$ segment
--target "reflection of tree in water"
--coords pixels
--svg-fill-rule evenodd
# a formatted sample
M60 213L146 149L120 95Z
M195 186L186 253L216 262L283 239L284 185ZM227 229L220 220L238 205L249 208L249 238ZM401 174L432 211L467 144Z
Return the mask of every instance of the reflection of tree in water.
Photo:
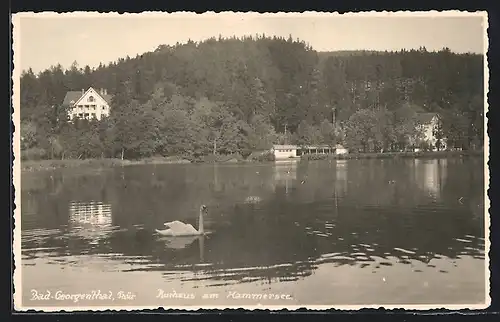
M191 270L204 273L198 279L225 280L241 280L253 281L257 279L270 280L283 278L292 280L312 274L318 264L329 263L336 265L356 265L376 267L380 265L393 265L395 257L403 263L413 260L429 263L430 259L439 257L456 258L463 254L481 258L484 254L479 250L484 246L482 239L466 234L466 230L461 232L449 227L451 213L433 214L442 216L442 220L436 222L432 216L413 213L404 214L393 212L381 217L381 210L370 208L344 213L333 219L325 210L322 220L314 220L307 216L307 207L275 205L269 204L266 213L274 213L274 216L255 213L236 213L230 227L217 230L205 239L203 261L196 242L181 250L167 249L164 243L154 239L147 240L151 247L142 247L133 254L134 246L130 243L131 239L124 237L122 242L113 244L113 250L133 256L147 256L154 263L163 265L150 268L156 270L180 271ZM405 218L399 219L401 215L420 215L420 219L413 223L413 228L403 226ZM199 265L202 261L210 265Z
M484 203L486 196L485 189L479 189L485 185L485 178L483 164L484 158L458 158L448 160L448 172L453 173L458 175L449 175L443 187L442 198L447 204L454 204L461 208L465 208L473 214L473 219L480 224L484 221L485 206Z
M448 160L446 165L448 174L439 186L440 193L431 195L418 183L418 171L407 161L376 160L366 161L351 160L342 162L319 162L299 163L290 168L277 169L274 165L189 166L133 167L115 170L99 176L71 177L65 180L64 188L57 199L44 198L39 194L34 198L39 204L40 214L50 222L50 210L54 203L84 195L87 200L107 200L113 207L113 224L126 229L105 235L105 240L89 249L79 236L65 237L71 239L64 241L46 238L45 247L63 247L72 242L69 252L78 254L84 251L90 254L114 253L147 259L152 266L137 269L174 270L190 270L202 272L211 279L250 280L294 279L314 273L315 267L320 264L373 266L394 264L395 258L403 263L414 260L428 263L430 259L440 256L454 258L464 254L481 258L484 245L483 223L474 220L470 206L479 200L483 180L476 170L467 176L467 170L478 166ZM175 248L152 235L151 231L167 221L180 220L196 225L199 206L203 203L209 206L206 229L213 232L203 242L203 256L201 260L198 239ZM242 203L248 195L258 195L263 199L258 207L248 207ZM293 174L287 190L283 188L283 175ZM457 202L460 196L465 196L461 203Z
M71 217L80 214L85 204L90 203L94 200L105 202L108 198L112 197L113 191L108 184L109 172L67 169L60 169L55 171L23 174L22 178L23 182L21 194L23 207L21 217L23 222L22 229L22 249L27 249L39 247L61 247L63 256L67 252L79 253L88 247L88 242L81 238L70 237L75 221ZM81 200L81 204L73 208L69 205L73 199ZM30 205L29 209L25 209L25 205ZM110 213L106 219L111 220ZM52 232L48 234L42 233L48 231ZM96 231L96 235L102 234ZM101 241L106 239L99 237ZM104 214L106 209L102 209Z
M21 217L23 229L35 229L40 227L56 229L62 224L67 224L67 217L62 216L67 210L64 206L54 202L62 197L64 193L63 187L64 187L63 177L57 172L50 173L30 173L21 175L21 202L22 206L21 209L22 213Z
M268 167L240 166L231 166L221 167L217 165L204 165L200 166L178 166L156 167L154 179L165 184L159 184L154 187L151 186L147 167L137 167L127 172L127 180L123 183L117 185L115 202L113 208L117 214L116 219L119 226L130 226L130 223L141 223L150 228L157 227L166 221L181 220L195 225L198 217L198 209L201 204L206 204L211 211L212 217L222 215L225 209L237 203L243 203L248 196L257 196L263 200L272 193L268 185L271 172Z
M445 257L454 258L464 254L482 258L482 240L471 235L467 236L467 230L458 231L449 226L451 213L418 214L418 209L411 213L392 212L381 215L383 209L361 208L356 211L349 209L349 213L343 213L344 207L336 218L327 213L325 205L316 205L317 209L295 205L285 207L281 204L270 204L264 213L235 213L231 226L224 229L218 229L205 240L203 261L210 266L197 266L201 261L196 242L181 250L171 250L157 240L148 238L149 247L142 247L133 254L134 245L130 244L131 238L123 237L123 241L112 245L114 250L133 256L148 256L155 263L160 263L164 266L152 268L156 270L183 271L187 269L203 272L202 278L238 280L243 278L247 280L285 278L291 280L312 274L316 266L322 263L331 263L337 265L391 265L395 263L391 257L398 258L402 263L415 260L427 263L433 258ZM398 217L419 215L420 219L413 222L413 227L405 227L405 218ZM319 218L311 219L306 212L322 209L325 213ZM441 220L437 222L433 216L441 216Z

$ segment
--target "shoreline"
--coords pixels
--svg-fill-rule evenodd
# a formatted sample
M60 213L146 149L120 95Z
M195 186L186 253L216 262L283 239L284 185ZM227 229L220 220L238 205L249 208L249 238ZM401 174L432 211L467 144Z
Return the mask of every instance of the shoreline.
M21 161L21 172L32 172L54 170L64 168L73 168L88 167L92 168L99 167L111 167L135 165L158 164L196 164L217 163L221 164L228 163L253 163L295 161L346 160L369 159L387 159L410 158L436 158L459 157L480 156L484 156L484 150L476 150L472 151L446 151L424 152L397 152L375 153L366 153L337 155L327 154L310 154L292 158L278 159L274 161L248 160L241 160L235 161L231 159L223 161L201 161L193 162L189 160L180 158L152 158L137 160L125 160L109 158L99 159L83 159L47 160L33 160Z
M467 151L439 151L417 152L394 152L372 153L355 153L335 155L333 154L308 154L297 157L297 159L306 161L327 160L345 160L368 159L387 159L410 158L438 158L461 157L480 156L484 156L484 150L471 150Z
M191 163L189 160L179 159L160 158L136 160L124 160L112 158L104 158L102 159L68 159L60 160L56 159L50 160L31 160L21 161L21 172L31 172L51 170L66 168L95 167L111 167L135 165L158 164L182 164Z

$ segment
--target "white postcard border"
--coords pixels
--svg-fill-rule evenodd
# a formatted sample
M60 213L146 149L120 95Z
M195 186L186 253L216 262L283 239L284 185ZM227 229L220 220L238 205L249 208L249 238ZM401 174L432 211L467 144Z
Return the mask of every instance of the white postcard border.
M101 13L97 12L69 12L65 13L49 12L24 12L12 14L14 62L13 79L13 120L15 128L13 135L13 150L14 154L13 183L15 189L14 204L15 202L14 219L13 248L15 264L15 268L13 276L15 290L14 295L14 309L20 312L31 310L47 312L74 311L122 311L153 310L157 309L195 311L201 309L235 309L258 310L295 310L305 308L309 310L327 310L331 309L342 310L377 309L383 308L389 310L399 309L412 310L420 310L441 309L454 310L469 309L474 310L487 308L491 304L490 289L490 261L489 254L491 242L490 237L490 228L491 222L489 213L490 203L488 194L489 184L489 140L487 129L488 95L489 73L487 56L488 48L488 16L486 11L471 12L454 10L444 11L432 11L415 12L407 11L381 11L339 13L335 12L331 13L308 11L301 13L295 13L281 12L277 13L235 12L207 12L200 14L189 12L176 12L172 13L158 12L126 13L121 14L116 12ZM21 243L21 199L20 134L19 130L20 122L20 61L21 57L19 53L21 49L19 40L21 24L20 19L24 17L32 17L47 18L62 17L66 18L83 17L93 18L100 17L145 17L190 16L194 15L207 16L215 15L220 18L236 15L241 15L242 19L250 19L256 16L317 17L332 16L365 17L441 17L469 17L474 16L483 17L484 25L484 92L484 136L485 142L484 146L485 192L485 291L485 303L480 304L460 305L441 304L425 305L336 305L278 305L280 306L258 304L249 306L232 305L218 306L179 306L175 307L143 306L104 307L98 306L75 307L67 306L62 307L22 306L22 286Z

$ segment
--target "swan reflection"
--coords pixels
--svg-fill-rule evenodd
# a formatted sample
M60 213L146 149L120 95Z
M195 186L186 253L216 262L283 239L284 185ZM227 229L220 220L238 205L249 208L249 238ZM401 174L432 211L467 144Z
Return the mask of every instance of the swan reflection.
M194 236L172 237L165 237L163 236L158 238L160 241L164 242L167 248L174 249L183 249L191 245L195 241L199 239L199 236Z
M200 262L204 262L204 244L205 238L204 234L199 236L194 236L172 237L162 236L158 238L159 241L164 242L166 247L170 249L177 250L181 250L186 248L192 245L196 241L198 241L199 247L199 252Z

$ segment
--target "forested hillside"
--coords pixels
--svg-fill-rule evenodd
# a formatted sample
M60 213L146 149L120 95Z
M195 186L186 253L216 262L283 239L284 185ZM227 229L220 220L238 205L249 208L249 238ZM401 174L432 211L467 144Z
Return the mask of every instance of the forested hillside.
M424 49L394 52L319 53L302 41L283 38L259 36L231 39L213 38L199 43L191 42L171 46L161 45L154 51L133 58L127 57L95 69L79 67L76 62L67 71L57 65L36 75L29 69L21 75L21 127L23 155L27 158L71 158L116 157L123 153L126 159L158 155L200 156L215 153L222 154L239 153L245 156L254 150L269 148L273 143L328 144L342 143L352 150L373 151L398 149L409 144L409 137L417 136L415 126L417 112L439 112L443 121L439 136L448 138L448 144L465 148L480 146L483 138L483 56L470 54L455 54L446 49L436 52L428 52ZM106 120L67 122L66 110L61 105L67 91L86 89L90 87L107 89L113 96L110 116Z

